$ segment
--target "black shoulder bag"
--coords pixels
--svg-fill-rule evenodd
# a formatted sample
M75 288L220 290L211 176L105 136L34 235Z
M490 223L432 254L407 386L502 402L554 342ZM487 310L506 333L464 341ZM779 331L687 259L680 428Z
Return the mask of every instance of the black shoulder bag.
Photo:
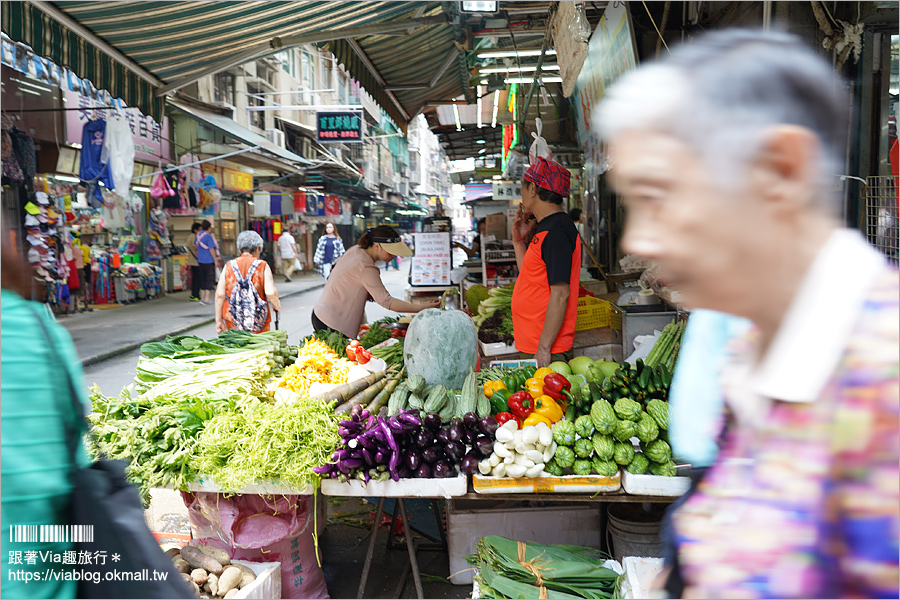
M79 564L72 567L71 573L79 577L78 598L135 598L162 599L193 598L193 593L161 548L146 524L138 490L125 479L125 462L101 459L84 468L77 466L77 452L81 439L65 416L73 407L78 419L84 420L88 433L90 428L68 369L55 349L52 339L41 317L34 311L47 344L66 376L71 404L59 406L65 429L69 458L73 466L71 500L70 524L80 526L74 545L79 556L90 552L91 564Z

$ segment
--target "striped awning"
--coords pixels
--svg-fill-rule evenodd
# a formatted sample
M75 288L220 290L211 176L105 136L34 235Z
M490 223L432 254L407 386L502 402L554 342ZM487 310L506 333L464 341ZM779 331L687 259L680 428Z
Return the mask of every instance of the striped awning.
M334 1L330 2L245 0L201 1L50 1L2 2L2 29L12 40L29 45L38 54L72 70L76 74L160 121L165 103L158 90L200 75L212 66L235 57L247 57L245 62L276 53L287 36L325 34L329 32L445 14L443 2ZM369 35L327 42L336 56L397 124L404 129L409 119L422 109L425 101L463 94L466 74L464 56L452 42L463 38L461 26L443 22L412 30L409 35ZM427 86L446 60L450 63L434 86ZM389 91L392 86L422 86L401 91Z

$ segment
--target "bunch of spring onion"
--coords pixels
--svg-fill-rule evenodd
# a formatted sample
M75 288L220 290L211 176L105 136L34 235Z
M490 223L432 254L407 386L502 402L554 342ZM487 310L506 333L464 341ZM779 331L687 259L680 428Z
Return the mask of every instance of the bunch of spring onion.
M487 299L481 301L478 307L478 314L473 318L475 325L480 327L483 322L494 314L499 309L508 309L511 305L514 283L507 286L491 288Z
M298 349L288 345L288 333L283 330L275 330L262 333L251 333L232 329L220 334L215 340L216 344L239 350L265 350L268 354L267 358L273 375L280 375L284 367L293 363L298 354Z
M198 472L210 477L223 490L237 491L248 484L270 482L300 489L318 481L320 476L313 469L327 461L340 440L338 432L338 418L334 413L333 403L325 403L315 399L301 398L294 402L277 404L259 403L245 403L234 410L216 415L205 425L196 448L195 466Z
M479 570L475 576L482 598L613 598L618 574L614 571L602 566L605 559L597 550L578 546L541 544L533 542L519 542L499 536L485 536L476 543L476 554L467 557L467 561Z
M165 396L190 399L208 399L255 396L261 398L267 397L264 381L269 375L270 367L266 351L260 350L228 354L174 359L163 357L152 358L140 357L135 380L136 390L150 399Z

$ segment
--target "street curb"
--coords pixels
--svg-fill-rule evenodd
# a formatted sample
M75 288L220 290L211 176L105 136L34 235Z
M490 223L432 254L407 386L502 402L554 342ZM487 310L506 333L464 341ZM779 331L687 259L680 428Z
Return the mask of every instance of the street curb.
M183 334L189 331L215 322L215 317L192 323L177 329L137 342L131 343L116 349L87 357L81 361L81 367L87 367L108 360L122 354L127 353L139 348L146 343L163 341L168 336L174 336ZM299 289L279 296L280 300L300 294L324 288L325 282L319 283L304 289Z

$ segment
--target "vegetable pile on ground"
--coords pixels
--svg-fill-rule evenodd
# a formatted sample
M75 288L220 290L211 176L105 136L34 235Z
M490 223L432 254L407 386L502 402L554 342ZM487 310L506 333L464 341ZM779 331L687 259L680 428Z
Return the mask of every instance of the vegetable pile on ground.
M308 395L311 386L315 383L340 385L347 383L351 364L347 359L339 357L325 342L315 338L307 338L306 343L299 349L297 358L294 364L286 368L282 377L277 383L277 387L286 388L302 396Z
M340 444L327 461L314 471L320 475L344 481L356 479L366 482L419 478L440 478L455 477L459 471L467 474L475 471L479 462L491 453L493 433L497 430L496 421L490 417L479 419L475 413L467 413L463 419L454 418L446 425L437 414L424 414L415 409L407 409L393 416L383 417L369 411L353 408L350 418L340 422Z
M498 536L486 536L477 541L475 554L467 557L467 561L477 568L476 578L481 598L612 598L616 590L617 572L602 566L605 558L598 550L578 546L541 544L533 542L519 542Z
M197 544L167 551L176 569L188 585L193 588L195 596L199 598L231 598L236 596L238 591L252 584L256 579L255 573L247 566L240 564L232 564L227 552L211 546Z
M495 312L501 309L506 310L510 309L514 285L513 283L506 286L490 288L487 298L481 301L478 306L476 316L473 318L476 326L480 327L484 321L495 314Z

